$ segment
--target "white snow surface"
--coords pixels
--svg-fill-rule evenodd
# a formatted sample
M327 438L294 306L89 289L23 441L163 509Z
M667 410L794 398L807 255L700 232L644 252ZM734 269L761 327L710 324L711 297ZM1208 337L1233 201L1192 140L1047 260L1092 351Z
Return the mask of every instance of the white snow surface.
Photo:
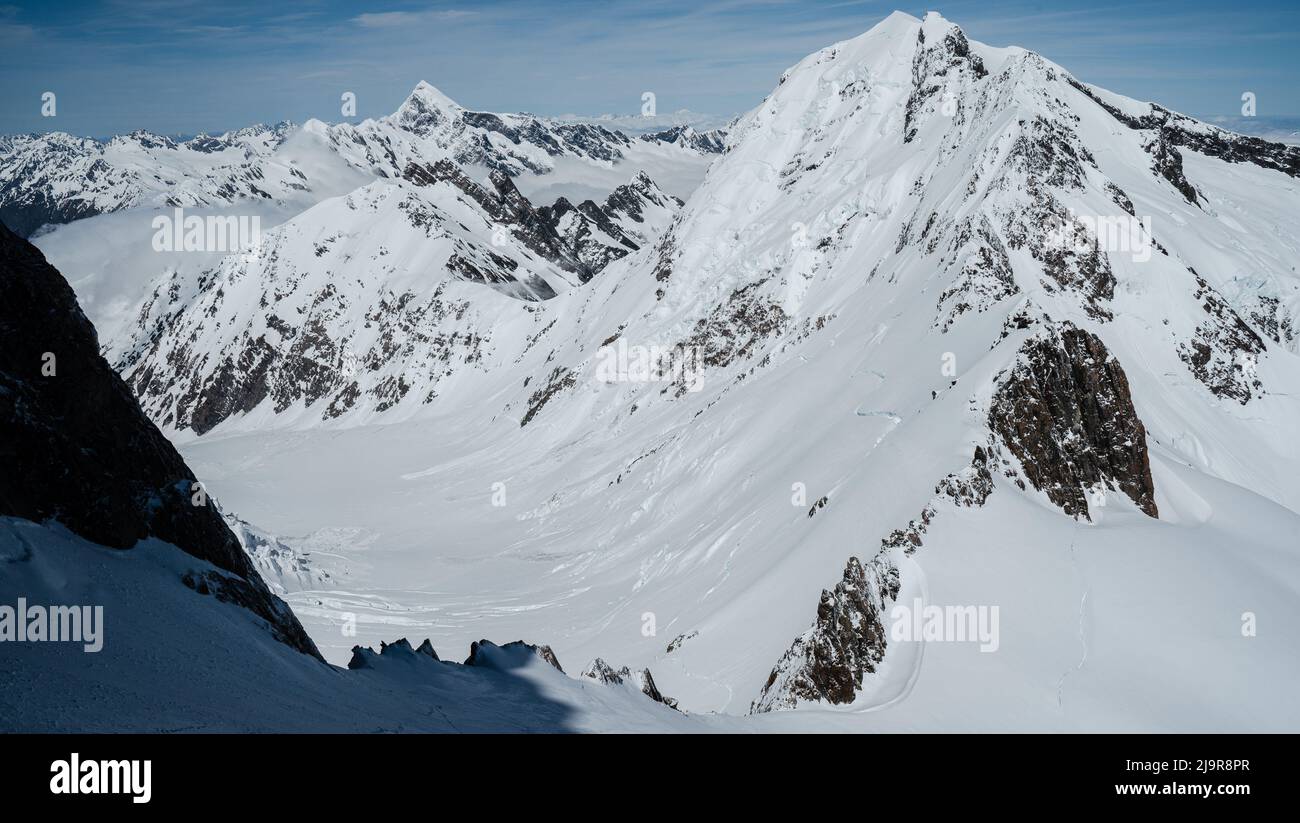
M337 419L321 420L322 405L236 414L205 436L169 429L195 473L240 517L312 554L334 584L285 594L328 660L344 664L353 644L430 637L436 649L463 649L481 637L546 642L573 671L596 657L652 672L659 688L691 714L654 728L898 730L1300 731L1300 640L1291 629L1300 623L1300 364L1294 345L1267 339L1255 366L1262 387L1245 404L1211 393L1178 354L1207 319L1194 273L1242 312L1263 293L1296 316L1300 183L1283 173L1179 150L1200 206L1153 172L1140 133L1125 127L1068 81L1065 70L1026 50L969 44L988 76L955 69L929 77L940 89L914 107L915 140L903 141L914 75L954 27L941 17L894 14L865 34L805 57L737 128L660 242L613 263L592 281L535 306L471 284L449 284L471 309L452 321L485 341L474 363L450 364L432 402L419 390L385 411L363 406ZM853 704L744 717L779 657L814 621L819 594L838 581L849 556L869 557L932 498L936 481L964 466L982 441L992 387L1029 332L999 333L1022 308L1095 332L1124 367L1148 440L1160 519L1149 518L1117 491L1084 522L1001 477L984 507L942 507L917 554L902 558L902 601L999 607L999 651L959 643L894 643ZM1122 188L1165 249L1143 263L1113 252L1114 295L1098 302L1049 281L1028 248L1012 248L1006 235L1031 202L1017 140L1038 136L1036 118L1068 132L1091 156L1077 185L1052 185L1051 195L1081 216L1116 212L1105 182ZM700 342L711 353L700 391L677 394L667 383L596 380L601 345L614 337L638 346ZM953 308L972 249L957 240L961 224L986 220L1006 248L1016 291ZM302 674L277 649L258 652L290 684L248 723L273 725L293 701L318 700L320 712L343 712L369 694L326 708L343 673ZM341 270L340 287L427 294L417 271ZM245 301L201 324L210 304L197 294L187 328L226 329L256 307ZM154 574L169 561L153 548L102 561ZM385 684L394 706L373 711L395 724L408 694ZM163 718L203 717L203 705L179 702ZM1104 93L1106 103L1139 115L1148 105ZM592 684L558 699L585 706ZM610 728L582 707L577 726ZM339 319L341 332L365 328L358 316ZM399 356L384 367L417 377ZM955 355L956 381L940 369ZM1248 613L1259 631L1242 635ZM198 666L215 652L194 650Z

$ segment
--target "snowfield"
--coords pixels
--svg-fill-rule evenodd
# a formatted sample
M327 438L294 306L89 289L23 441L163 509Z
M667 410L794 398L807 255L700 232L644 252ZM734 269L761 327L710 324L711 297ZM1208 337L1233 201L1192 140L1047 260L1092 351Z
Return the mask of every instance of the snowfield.
M1250 139L1085 84L1033 52L973 43L949 20L895 13L863 35L815 52L787 71L769 97L728 129L727 151L710 161L677 145L624 146L625 159L686 204L656 212L638 247L587 277L536 245L545 234L526 211L506 236L493 238L492 203L445 181L373 180L284 218L260 258L201 261L153 281L144 309L111 325L103 348L224 511L249 525L245 544L331 665L347 666L356 647L426 639L455 658L481 637L549 645L569 676L524 653L506 652L483 673L395 649L355 672L325 666L250 630L252 619L224 603L138 599L176 569L167 545L110 553L50 526L5 522L0 546L35 545L39 559L0 577L0 603L23 591L107 605L108 645L92 662L52 645L29 649L7 675L0 717L21 717L19 699L39 705L25 728L682 731L1300 731L1300 542L1300 239L1300 149ZM507 161L546 169L514 180L532 205L591 196L628 181L627 168L498 145ZM998 615L995 650L951 637L899 640L896 606L923 604ZM80 242L110 215L60 228L41 243L93 312L123 319L122 298L105 298ZM669 370L611 382L597 372L607 347L618 344L698 354L703 388L696 392ZM630 688L572 676L595 659L650 672L679 713ZM466 152L451 130L400 145L413 158ZM1114 247L1089 227L1133 218L1137 246ZM417 89L417 108L435 125L459 106ZM514 276L479 282L456 271L455 255ZM156 708L131 695L138 682L162 683ZM70 705L42 705L74 681L87 687ZM199 625L173 635L169 615L186 609ZM385 124L367 121L357 147Z

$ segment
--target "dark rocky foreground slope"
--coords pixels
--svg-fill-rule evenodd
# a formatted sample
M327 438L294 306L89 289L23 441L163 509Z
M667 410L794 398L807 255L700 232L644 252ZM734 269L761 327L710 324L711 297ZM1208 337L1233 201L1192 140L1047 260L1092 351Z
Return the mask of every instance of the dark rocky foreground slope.
M142 539L153 536L222 570L194 570L180 580L197 592L240 605L261 617L275 637L299 651L320 658L320 654L289 608L269 591L219 513L177 451L142 412L133 394L100 354L96 332L77 304L72 288L34 246L0 226L0 463L0 514L41 522L54 520L85 539L114 549L129 549Z

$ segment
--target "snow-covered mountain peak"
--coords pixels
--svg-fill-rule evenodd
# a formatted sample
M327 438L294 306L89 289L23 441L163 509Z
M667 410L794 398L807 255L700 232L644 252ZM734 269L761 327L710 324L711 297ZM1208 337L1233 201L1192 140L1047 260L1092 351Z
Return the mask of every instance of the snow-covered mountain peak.
M418 134L426 134L434 130L451 128L459 114L466 110L434 86L424 81L420 81L393 115L388 118L402 129Z
M1111 590L1084 600L1121 654L1140 656L1154 644L1126 645L1124 604L1149 597L1191 636L1212 637L1206 614L1233 615L1229 594L1282 569L1224 560L1235 550L1278 559L1299 509L1295 336L1299 151L1231 134L1088 86L1033 52L974 43L946 19L895 14L870 31L807 56L737 128L698 190L681 207L639 174L601 203L582 194L533 210L510 177L616 148L601 131L419 102L419 134L385 118L323 131L353 165L393 178L325 203L277 229L259 262L228 261L198 284L161 281L120 366L159 424L194 433L206 454L269 445L283 428L302 428L303 441L255 464L291 484L324 462L353 480L340 497L416 571L451 587L513 635L515 619L581 653L646 666L688 710L780 709L813 700L886 704L911 690L921 653L886 636L889 608L927 590L967 603L997 602L1035 624L1006 626L1008 655L980 664L929 648L911 716L978 717L981 699L1035 725L1060 723L1084 686L1060 687L1079 633L1081 577ZM1162 660L1158 692L1195 688L1206 705L1227 706L1234 691L1204 679L1203 659ZM475 564L472 572L430 559L430 522ZM503 579L523 580L533 610L483 601ZM583 278L540 251L560 239L596 277ZM553 300L515 300L530 274L557 284ZM650 612L680 636L671 644L632 629ZM1213 641L1225 665L1261 666L1241 646ZM1296 613L1290 590L1264 604L1283 622ZM1120 684L1130 672L1100 663L1088 674ZM509 506L482 502L496 481L509 486ZM667 227L638 239L638 219ZM1101 716L1124 719L1124 707L1108 703ZM942 684L971 681L968 696Z
M416 105L426 107L433 107L450 110L463 109L465 108L436 87L427 81L421 80L413 89L398 111Z

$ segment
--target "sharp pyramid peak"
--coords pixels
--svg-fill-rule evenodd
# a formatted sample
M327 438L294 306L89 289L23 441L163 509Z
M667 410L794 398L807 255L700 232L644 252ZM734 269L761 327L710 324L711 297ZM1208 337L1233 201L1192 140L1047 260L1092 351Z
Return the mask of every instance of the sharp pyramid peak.
M401 108L405 109L416 103L443 109L464 109L459 104L439 89L426 81L421 80L407 97Z

